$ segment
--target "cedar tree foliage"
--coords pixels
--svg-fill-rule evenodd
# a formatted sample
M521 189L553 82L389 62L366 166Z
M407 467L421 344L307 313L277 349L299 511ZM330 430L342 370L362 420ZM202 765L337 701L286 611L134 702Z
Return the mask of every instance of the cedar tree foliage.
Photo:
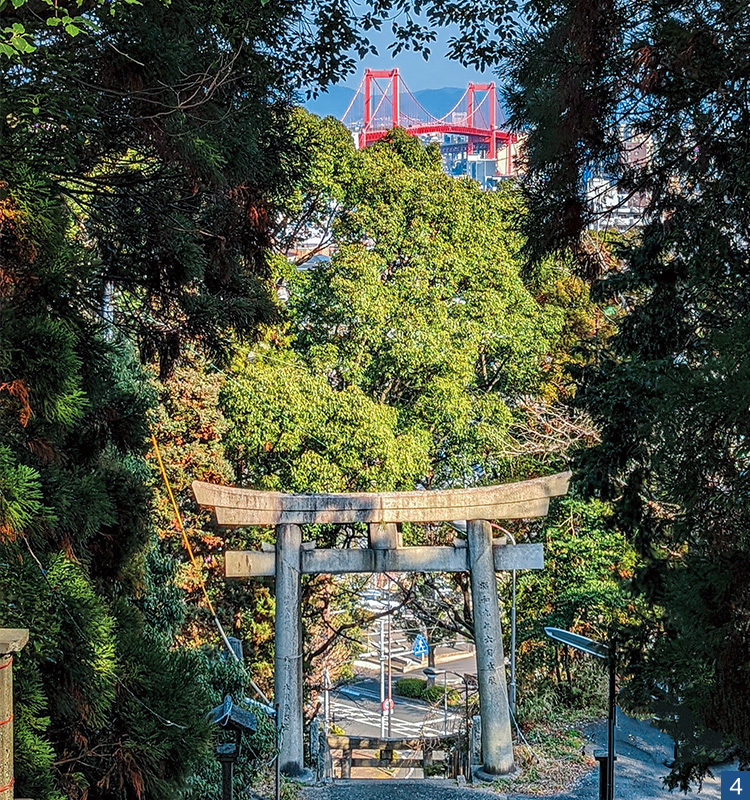
M156 361L164 378L188 341L219 358L230 341L254 335L259 322L273 318L273 306L264 282L269 221L305 162L290 129L291 87L307 69L304 58L293 64L301 18L294 4L179 2L164 4L149 0L142 4L78 4L74 13L44 2L0 2L0 176L0 625L30 628L32 641L17 660L17 793L43 800L62 797L115 798L168 797L179 791L195 763L208 755L204 712L213 703L202 653L174 648L174 632L182 617L172 568L155 549L149 515L150 471L142 459L147 439L147 411L157 397L137 360ZM322 47L320 60L308 68L324 79L335 68Z
M517 124L528 132L527 153L532 256L570 243L579 249L582 271L601 278L597 289L619 314L618 331L607 350L594 353L580 377L579 399L599 426L603 442L580 458L578 469L582 490L614 503L615 519L646 561L633 580L635 590L662 612L654 623L623 632L624 672L631 675L626 697L632 705L651 710L679 745L669 784L683 787L702 776L716 755L733 747L745 769L750 761L750 595L747 578L750 555L750 474L747 443L749 382L747 348L750 312L748 245L750 238L750 103L748 99L750 8L738 0L719 0L713 3L654 0L636 4L609 0L530 2L530 28L510 56L511 101ZM606 174L645 207L641 227L624 241L619 268L604 271L585 245L591 213L585 190L588 173Z

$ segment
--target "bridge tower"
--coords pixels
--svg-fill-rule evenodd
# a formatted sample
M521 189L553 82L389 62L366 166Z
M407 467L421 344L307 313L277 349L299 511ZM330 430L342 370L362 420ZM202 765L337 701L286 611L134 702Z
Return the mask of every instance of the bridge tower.
M468 104L467 123L469 127L473 128L477 127L475 123L475 113L478 107L475 98L476 92L487 93L489 104L489 133L487 158L491 160L495 160L497 150L496 145L497 113L496 86L494 82L485 84L472 83L470 82L468 86ZM473 153L473 143L470 136L467 148L468 153Z
M399 127L400 121L400 78L398 68L387 70L375 70L367 68L364 75L364 110L363 127L359 135L361 149L367 145L366 134L373 122L374 114L377 108L373 110L373 101L372 82L378 79L388 79L390 83L391 115L391 128Z

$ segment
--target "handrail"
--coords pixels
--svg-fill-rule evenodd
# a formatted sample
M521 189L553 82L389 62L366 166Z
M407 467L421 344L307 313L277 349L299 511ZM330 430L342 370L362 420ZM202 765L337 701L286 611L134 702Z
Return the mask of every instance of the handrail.
M341 779L350 779L352 768L377 767L394 769L405 768L421 768L426 773L434 764L434 752L441 750L445 751L460 741L460 733L441 736L414 738L382 738L358 736L341 736L331 735L324 738L327 751L342 750L342 755L339 761ZM377 751L379 756L373 758L353 757L354 750ZM410 750L414 752L421 752L421 757L399 758L398 750ZM451 770L452 760L449 752L444 752L443 759L444 769Z

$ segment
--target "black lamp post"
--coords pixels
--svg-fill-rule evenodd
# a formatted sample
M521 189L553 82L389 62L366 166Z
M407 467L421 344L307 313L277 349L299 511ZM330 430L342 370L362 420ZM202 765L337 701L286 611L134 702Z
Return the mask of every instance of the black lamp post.
M608 721L608 741L607 754L595 753L595 757L600 765L600 782L599 800L614 800L614 763L616 759L615 734L616 720L615 651L614 643L608 646L567 630L551 627L544 627L545 632L551 639L598 658L607 660L609 672Z
M233 788L234 766L241 753L241 739L243 733L254 733L257 728L257 721L255 715L237 706L228 694L222 704L208 713L207 718L211 723L234 732L234 742L219 743L216 748L217 758L222 766L222 800L233 800Z

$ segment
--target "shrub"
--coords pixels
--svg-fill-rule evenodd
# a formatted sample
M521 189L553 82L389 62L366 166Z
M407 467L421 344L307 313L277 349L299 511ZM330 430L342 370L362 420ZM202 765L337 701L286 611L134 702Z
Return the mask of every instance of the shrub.
M444 687L438 684L428 687L426 680L418 678L402 678L394 685L394 695L424 700L426 702L435 704L443 701ZM448 705L453 706L459 706L462 702L462 694L454 688L448 687L447 693L448 697Z
M423 699L427 684L426 680L418 678L403 678L396 682L394 689L394 693L399 696L419 699Z
M431 687L424 690L422 694L422 699L430 703L443 703L444 687L436 684ZM447 703L451 706L456 706L461 704L462 700L461 694L454 688L448 686L447 693Z

